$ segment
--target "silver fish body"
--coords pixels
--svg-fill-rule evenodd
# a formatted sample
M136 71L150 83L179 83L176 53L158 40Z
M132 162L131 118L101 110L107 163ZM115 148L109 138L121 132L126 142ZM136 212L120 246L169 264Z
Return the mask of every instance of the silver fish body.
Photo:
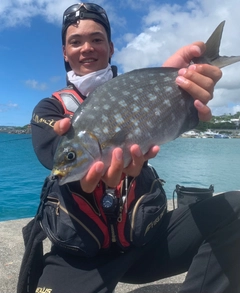
M72 120L72 126L69 132L61 138L54 159L53 175L59 176L59 183L63 184L78 180L84 177L94 162L103 160L106 170L109 166L113 149L118 146L123 149L124 165L127 166L131 160L129 148L134 144L140 145L142 152L146 153L152 145L161 145L174 139L184 132L193 129L198 123L198 113L193 104L194 100L189 94L176 85L175 80L178 74L178 69L174 68L146 68L132 71L121 75L109 81L95 90L82 104L75 113ZM207 42L207 55L193 59L194 63L208 63L222 67L240 61L240 57L219 57L219 47L212 49L213 44L220 44L224 21L217 28Z

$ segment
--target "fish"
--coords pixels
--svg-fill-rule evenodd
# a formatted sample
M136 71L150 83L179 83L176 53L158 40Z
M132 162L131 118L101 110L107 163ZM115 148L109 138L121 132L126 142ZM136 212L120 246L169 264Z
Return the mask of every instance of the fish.
M152 146L164 144L177 138L183 133L196 127L199 122L198 113L194 105L194 99L185 91L176 85L175 80L178 75L178 68L164 67L154 67L137 69L120 75L100 86L90 94L74 113L69 131L61 137L55 153L53 163L52 176L57 176L60 185L75 181L81 180L96 161L104 161L105 171L110 165L113 148L120 147L123 151L124 167L128 166L131 161L130 147L134 144L138 144L143 154L147 153ZM220 56L219 51L225 20L219 24L206 43L206 51L201 57L193 59L191 63L205 63L217 66L221 68L240 61L240 56Z

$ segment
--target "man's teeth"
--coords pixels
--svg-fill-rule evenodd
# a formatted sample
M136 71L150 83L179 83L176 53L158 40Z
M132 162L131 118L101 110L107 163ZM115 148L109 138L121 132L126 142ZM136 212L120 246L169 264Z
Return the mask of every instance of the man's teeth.
M88 60L84 60L81 62L86 63L94 62L94 59L86 59Z

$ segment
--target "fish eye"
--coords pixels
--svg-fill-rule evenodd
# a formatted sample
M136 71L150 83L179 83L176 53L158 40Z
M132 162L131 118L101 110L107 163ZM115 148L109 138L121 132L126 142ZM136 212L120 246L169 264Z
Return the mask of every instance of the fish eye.
M66 156L67 160L71 161L75 159L76 157L76 153L73 151L69 151L71 152L68 152Z

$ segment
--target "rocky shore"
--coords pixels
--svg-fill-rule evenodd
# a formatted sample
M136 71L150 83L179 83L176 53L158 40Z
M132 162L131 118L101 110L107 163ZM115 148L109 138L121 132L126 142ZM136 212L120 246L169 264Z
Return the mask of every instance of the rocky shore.
M22 228L28 223L30 219L26 218L27 219L16 220L10 221L0 222L0 293L16 293L16 288L19 270L21 263L22 257L24 250L22 235ZM174 293L178 292L178 288L185 278L185 273L174 277L151 283L142 285L134 285L119 283L116 288L115 293L128 293L132 292L139 293L149 293L147 292L156 293L154 292L163 293ZM48 240L44 244L44 248L45 252L49 250L50 244ZM172 206L172 201L169 201L169 210Z

